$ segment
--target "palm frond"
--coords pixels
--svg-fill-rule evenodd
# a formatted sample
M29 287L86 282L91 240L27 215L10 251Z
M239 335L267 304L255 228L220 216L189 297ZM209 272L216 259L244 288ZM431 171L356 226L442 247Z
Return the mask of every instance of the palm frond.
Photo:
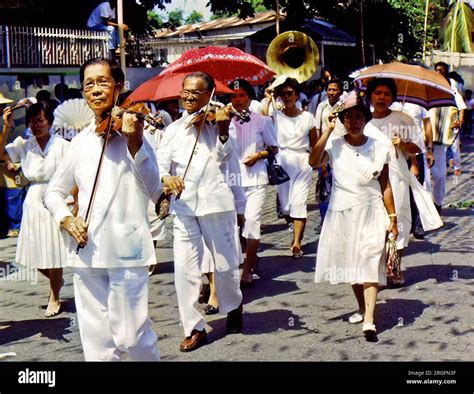
M470 53L472 42L471 38L472 16L472 10L468 4L461 0L457 0L455 4L452 4L451 8L445 20L442 33L444 49L453 52Z

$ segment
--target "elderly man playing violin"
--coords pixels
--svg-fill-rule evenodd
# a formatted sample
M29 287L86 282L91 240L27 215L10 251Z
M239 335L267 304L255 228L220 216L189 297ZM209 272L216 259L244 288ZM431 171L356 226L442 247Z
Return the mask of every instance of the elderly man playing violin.
M233 195L219 166L229 161L233 147L229 137L230 113L229 107L215 109L215 122L203 118L206 114L203 110L210 101L215 84L211 76L201 72L188 74L184 79L181 94L185 111L181 118L168 126L157 153L163 189L173 195L171 202L171 211L174 215L174 245L175 283L181 320L184 328L185 338L180 345L180 351L185 352L193 351L206 343L205 320L197 308L201 279L201 264L203 259L204 245L210 250L215 264L215 280L220 313L227 314L226 329L227 334L241 332L243 323L242 314L242 294L240 290L239 255L235 234L236 228L236 215Z
M156 202L161 192L158 168L155 153L143 136L144 118L132 113L123 113L123 129L112 131L106 138L97 132L96 126L108 117L124 84L124 74L115 62L101 58L88 60L80 69L80 78L86 100L96 119L71 142L71 148L62 165L55 173L44 195L44 202L62 228L71 236L68 265L74 268L74 289L79 328L86 361L119 361L126 352L134 361L158 361L160 357L156 344L157 339L148 316L148 266L156 264L156 258L147 218L147 207L150 200ZM75 183L78 187L79 212L77 217L72 216L64 200ZM105 149L100 172L95 186L95 177L104 144ZM86 212L92 197L92 203L89 216Z

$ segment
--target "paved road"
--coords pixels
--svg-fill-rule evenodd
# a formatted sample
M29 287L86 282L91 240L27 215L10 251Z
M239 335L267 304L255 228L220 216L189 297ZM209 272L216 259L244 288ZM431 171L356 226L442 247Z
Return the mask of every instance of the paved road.
M403 261L408 285L400 289L381 289L375 318L379 334L379 343L367 343L361 335L361 325L351 325L346 320L356 306L349 285L317 285L313 283L317 235L315 229L320 217L311 195L304 259L296 260L290 257L291 235L283 221L277 219L273 207L275 191L271 189L266 203L261 251L261 277L252 288L245 290L245 328L242 334L225 336L225 316L215 315L208 319L209 345L191 353L183 354L177 349L183 334L179 325L177 303L173 280L171 240L160 244L157 253L160 264L150 284L150 314L159 337L158 343L164 361L234 360L251 361L337 361L341 360L414 361L474 360L474 278L473 209L443 209L445 226L422 241L412 240ZM0 239L0 353L15 352L18 356L7 359L21 361L78 361L83 360L74 306L71 271L65 270L65 286L62 292L66 311L53 319L45 320L43 316L48 294L47 281L32 274L22 278L12 272L16 240ZM445 203L473 200L474 144L464 146L462 175L456 185L452 173L448 178L448 190Z

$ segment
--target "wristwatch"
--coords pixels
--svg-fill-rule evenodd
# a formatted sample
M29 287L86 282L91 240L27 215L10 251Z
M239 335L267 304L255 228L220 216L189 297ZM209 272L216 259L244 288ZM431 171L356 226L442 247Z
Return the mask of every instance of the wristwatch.
M219 139L223 144L226 143L229 137L228 135L219 135Z

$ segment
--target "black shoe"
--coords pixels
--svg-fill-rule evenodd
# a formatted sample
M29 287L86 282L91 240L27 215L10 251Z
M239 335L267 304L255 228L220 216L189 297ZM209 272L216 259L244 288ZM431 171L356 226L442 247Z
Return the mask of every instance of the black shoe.
M226 334L240 333L242 332L243 324L243 318L242 314L243 312L243 308L242 303L238 308L228 313L226 323Z
M219 311L219 307L214 307L213 305L209 304L204 308L204 312L206 315L210 315L217 314Z
M424 232L420 232L416 231L413 234L413 236L417 239L422 240L426 237L425 236Z
M439 215L441 216L441 205L434 204L437 210Z

